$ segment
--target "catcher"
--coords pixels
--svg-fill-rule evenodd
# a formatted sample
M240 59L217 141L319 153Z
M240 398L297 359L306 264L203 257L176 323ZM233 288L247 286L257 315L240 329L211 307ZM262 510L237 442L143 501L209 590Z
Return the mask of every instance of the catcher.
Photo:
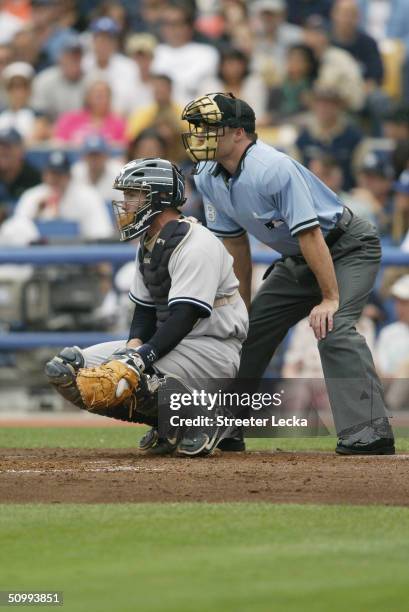
M241 439L212 428L199 430L170 431L163 437L158 430L158 391L178 388L185 393L190 391L193 380L232 379L238 374L242 344L246 337L248 326L247 310L238 290L238 281L233 271L233 260L221 242L194 219L182 217L180 210L184 203L184 178L176 166L164 159L152 158L134 160L125 165L115 180L114 188L123 192L123 200L112 202L119 229L121 241L133 240L142 234L136 258L135 273L129 296L135 307L128 340L103 343L81 350L77 347L66 348L46 364L45 371L49 381L60 394L77 406L97 414L131 422L142 422L152 426L139 443L139 450L153 454L166 454L177 450L178 454L190 456L208 454L218 445L223 450L243 450L244 445ZM191 407L189 417L204 413L206 407Z

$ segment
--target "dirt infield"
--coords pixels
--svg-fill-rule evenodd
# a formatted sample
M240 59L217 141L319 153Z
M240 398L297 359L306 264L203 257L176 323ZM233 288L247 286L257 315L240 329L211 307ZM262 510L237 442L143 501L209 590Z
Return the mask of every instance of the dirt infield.
M258 501L304 503L335 503L409 505L409 480L407 476L409 465L409 454L385 457L339 457L331 453L301 453L277 452L221 453L205 459L155 458L138 455L134 449L54 449L1 449L0 454L0 503L25 503L30 502L73 503L166 502L194 501L206 502Z

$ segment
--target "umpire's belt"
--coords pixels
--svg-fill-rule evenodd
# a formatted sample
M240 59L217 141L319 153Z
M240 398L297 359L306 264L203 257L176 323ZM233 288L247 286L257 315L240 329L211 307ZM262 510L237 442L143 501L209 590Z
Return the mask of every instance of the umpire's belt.
M341 216L333 229L329 231L325 238L325 242L330 249L347 230L353 218L353 213L348 207L344 207Z

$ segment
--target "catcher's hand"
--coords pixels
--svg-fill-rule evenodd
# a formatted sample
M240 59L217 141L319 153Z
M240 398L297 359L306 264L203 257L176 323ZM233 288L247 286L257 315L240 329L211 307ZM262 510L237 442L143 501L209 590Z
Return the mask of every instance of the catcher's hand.
M112 408L120 405L130 398L140 385L141 374L136 367L132 367L121 360L113 359L94 368L81 368L78 372L76 380L77 387L81 395L82 400L86 408L91 411L95 411L106 408Z

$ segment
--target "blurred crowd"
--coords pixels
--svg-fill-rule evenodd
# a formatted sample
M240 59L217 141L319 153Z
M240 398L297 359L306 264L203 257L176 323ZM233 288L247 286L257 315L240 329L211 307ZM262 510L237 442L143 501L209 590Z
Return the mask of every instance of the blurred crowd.
M162 156L179 164L189 176L191 165L181 144L180 133L186 128L180 118L183 106L197 95L217 91L231 92L247 101L256 111L258 137L302 161L354 211L377 225L384 246L396 246L409 253L409 0L40 0L0 0L0 246L18 246L39 243L115 241L117 236L109 203L114 197L112 181L124 161L139 157ZM409 379L409 309L408 269L401 268L385 272L365 314L364 329L382 349L378 364L384 374L402 376L402 363ZM308 331L299 326L281 366L291 375L303 375L296 356ZM98 268L107 301L115 311L113 295L126 286L128 276L120 270L115 284L109 283L107 266ZM401 326L395 333L402 341L401 360L383 361L391 340L381 328L390 323ZM189 177L187 212L204 221L199 197ZM0 279L8 276L0 270Z

